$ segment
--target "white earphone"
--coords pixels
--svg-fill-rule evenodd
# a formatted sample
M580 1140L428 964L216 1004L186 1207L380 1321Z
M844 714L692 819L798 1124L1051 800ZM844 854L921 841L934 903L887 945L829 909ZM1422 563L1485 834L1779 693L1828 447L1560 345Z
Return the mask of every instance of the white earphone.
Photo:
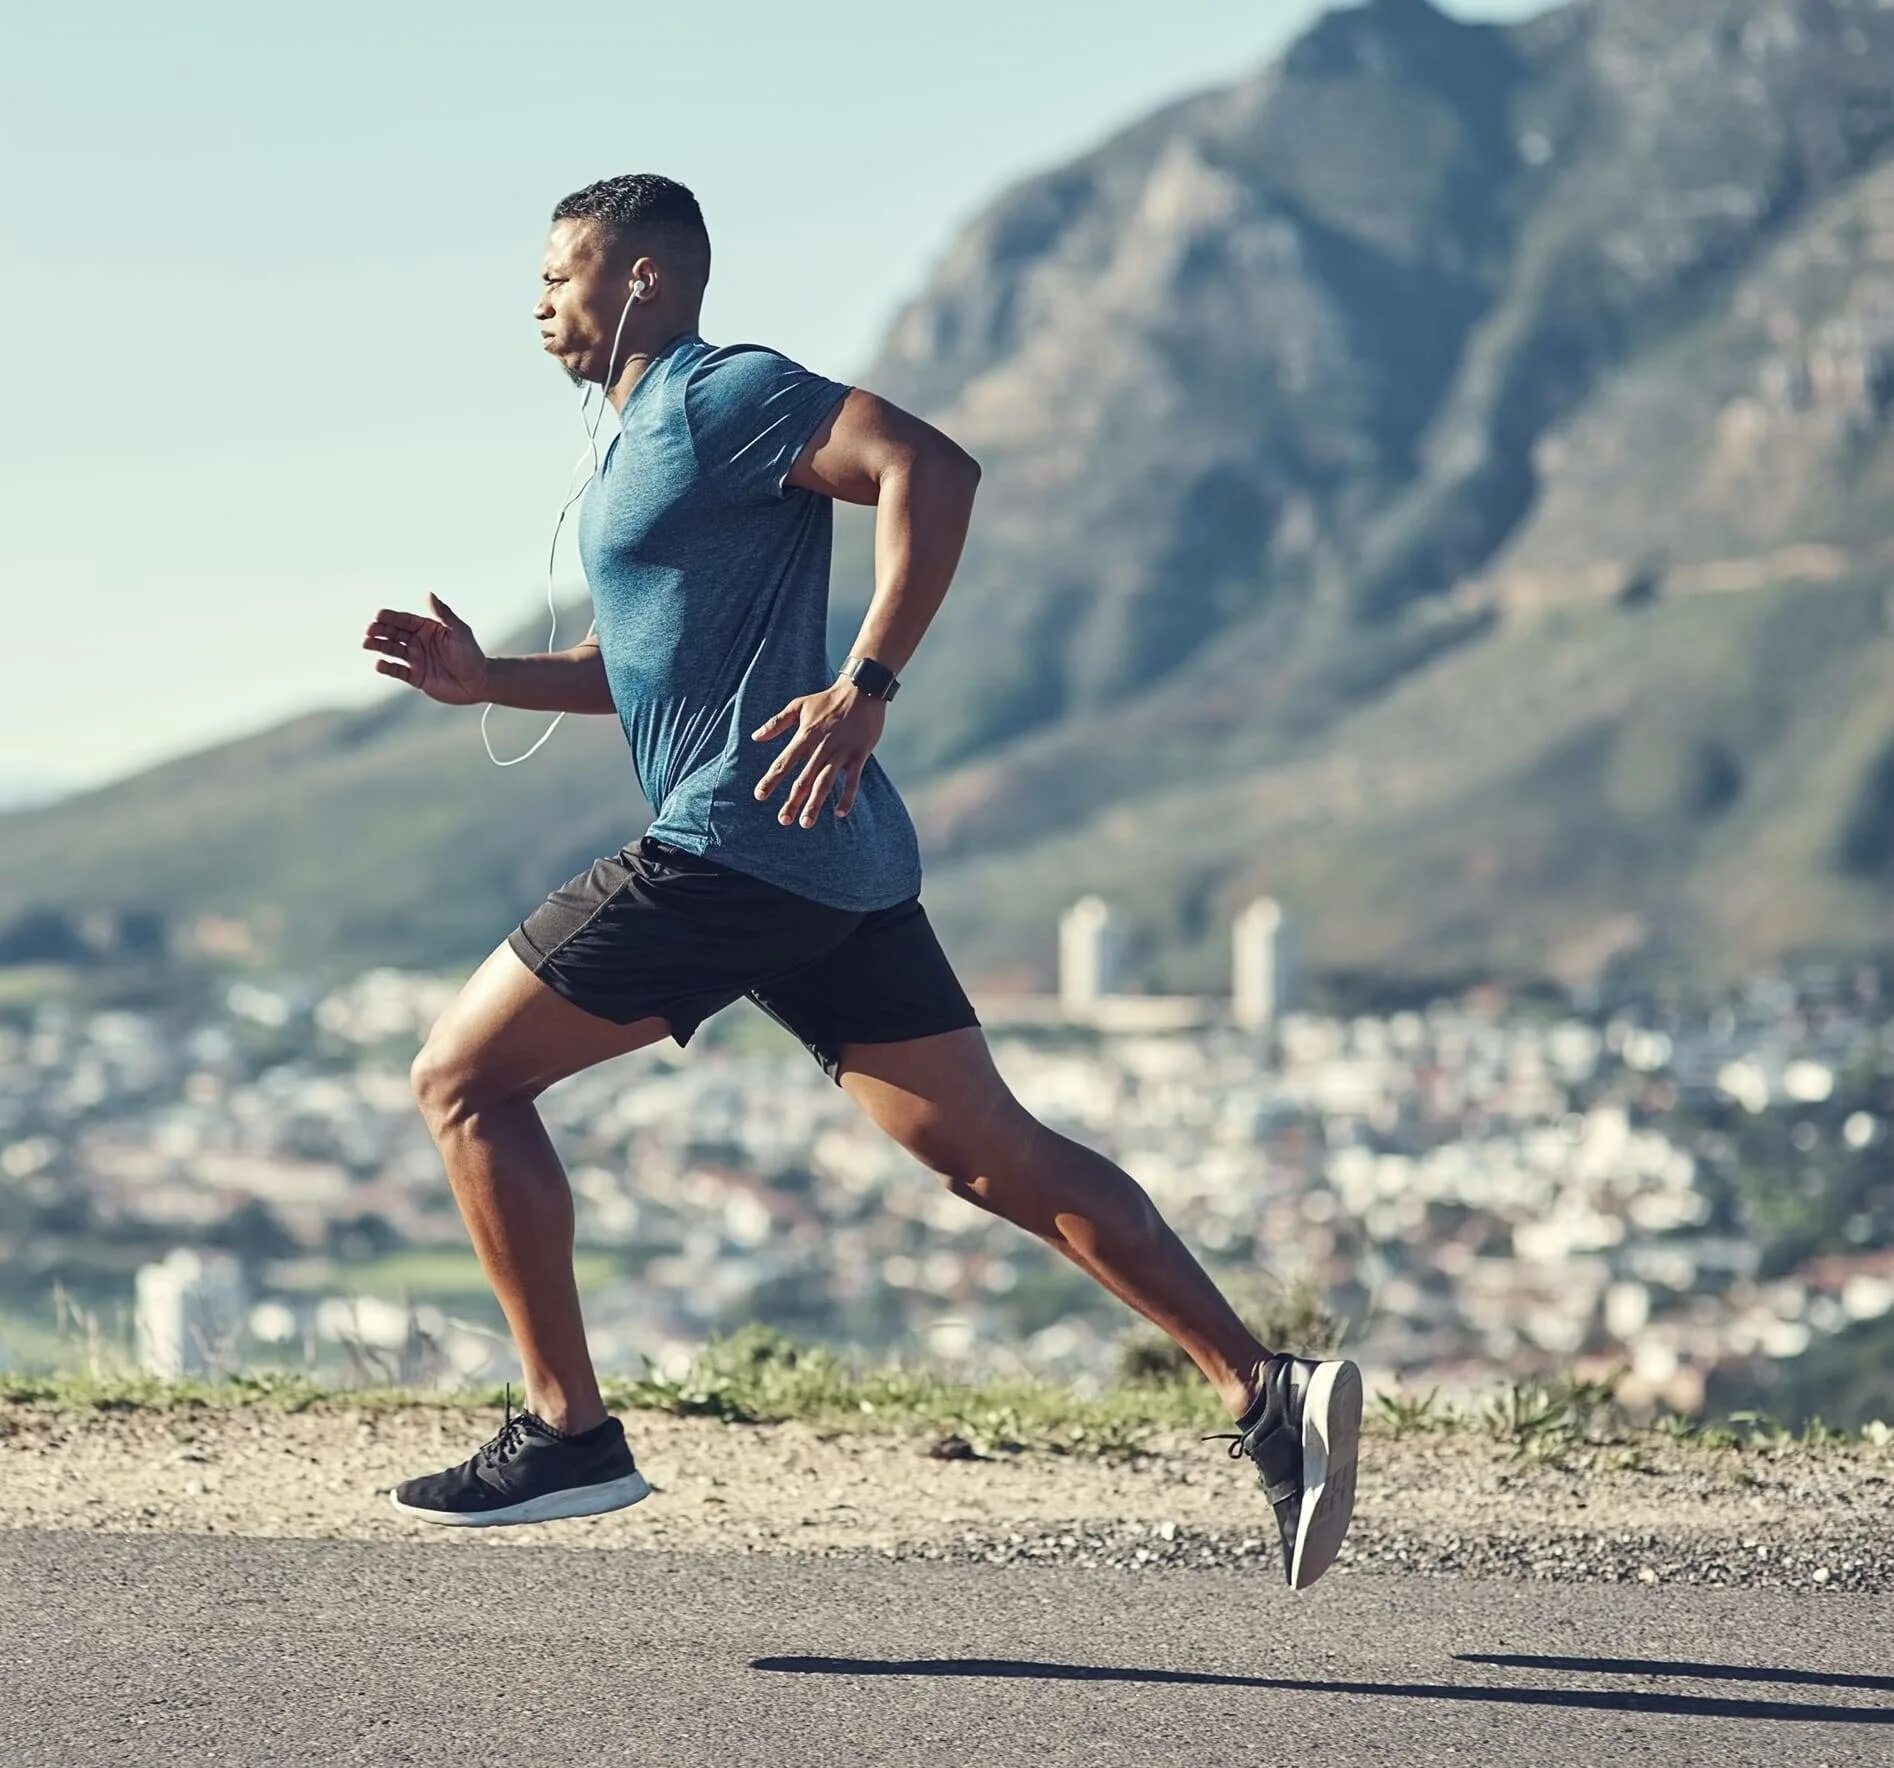
M596 444L596 430L609 399L605 397L586 430L592 465L585 481L564 501L556 523L548 558L547 595L552 624L547 645L548 652L552 650L557 627L557 614L554 600L553 571L558 539L566 511L584 493L598 473L600 464ZM520 756L504 760L495 755L487 738L486 723L494 702L489 701L482 710L481 734L490 759L498 766L514 765L529 758L550 736L565 713L559 712L532 746ZM646 279L638 278L633 283L615 331L603 386L607 393L613 382L619 340L630 307L647 289ZM580 414L582 424L591 389L589 381L582 390ZM585 458L584 453L574 463L573 472Z

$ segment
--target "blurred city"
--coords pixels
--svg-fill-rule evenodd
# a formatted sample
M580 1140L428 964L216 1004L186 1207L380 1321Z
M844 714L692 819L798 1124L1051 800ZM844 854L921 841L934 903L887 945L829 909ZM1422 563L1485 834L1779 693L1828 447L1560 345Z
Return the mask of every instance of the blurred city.
M1894 1310L1894 1193L1885 1182L1894 1034L1879 973L1868 965L1771 978L1694 1006L1510 1003L1497 989L1380 1016L1322 1014L1301 1003L1293 924L1273 900L1256 898L1230 926L1231 984L1224 996L1155 996L1119 991L1125 918L1088 894L1061 919L1057 994L977 1000L999 1067L1029 1110L1131 1170L1217 1277L1250 1296L1258 1278L1315 1280L1370 1382L1472 1394L1507 1378L1626 1368L1619 1396L1634 1412L1728 1404ZM0 1354L17 1370L108 1355L166 1374L271 1366L443 1386L516 1373L518 1366L410 1090L407 1066L456 984L379 967L324 993L289 979L228 981L219 1011L185 1024L133 1009L16 1008L0 1030ZM1029 1370L1092 1388L1113 1378L1130 1313L1040 1244L964 1203L869 1123L787 1035L742 1001L707 1023L690 1051L665 1042L556 1084L539 1102L575 1190L579 1272L595 1359L607 1372L676 1371L708 1335L759 1319L803 1337L988 1375ZM1872 1416L1881 1374L1843 1366L1801 1402Z

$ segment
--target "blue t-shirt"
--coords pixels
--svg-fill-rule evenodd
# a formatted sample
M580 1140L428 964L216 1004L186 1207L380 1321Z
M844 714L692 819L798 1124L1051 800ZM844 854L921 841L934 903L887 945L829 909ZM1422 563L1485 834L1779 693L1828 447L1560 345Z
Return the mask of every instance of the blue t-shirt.
M822 690L837 679L826 636L832 526L831 498L784 483L800 451L850 387L811 372L775 350L756 344L711 345L691 330L666 343L634 385L580 515L579 544L609 686L642 788L655 813L648 834L823 903L863 911L892 905L918 893L922 871L914 826L894 785L871 754L848 818L837 819L834 782L813 827L777 821L803 761L781 778L765 801L753 796L758 779L793 738L794 729L761 741L750 735L798 695Z

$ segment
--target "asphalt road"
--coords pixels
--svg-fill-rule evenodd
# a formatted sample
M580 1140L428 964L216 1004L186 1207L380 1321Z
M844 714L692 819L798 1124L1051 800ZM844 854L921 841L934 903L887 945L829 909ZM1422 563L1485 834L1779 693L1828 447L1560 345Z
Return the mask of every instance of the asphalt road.
M239 1537L0 1530L0 1676L6 1759L23 1768L198 1763L484 1764L1243 1763L1747 1763L1812 1767L1894 1762L1894 1597L1484 1580L1335 1572L1300 1597L1258 1569L1135 1571L646 1552L484 1541L447 1529L399 1545Z

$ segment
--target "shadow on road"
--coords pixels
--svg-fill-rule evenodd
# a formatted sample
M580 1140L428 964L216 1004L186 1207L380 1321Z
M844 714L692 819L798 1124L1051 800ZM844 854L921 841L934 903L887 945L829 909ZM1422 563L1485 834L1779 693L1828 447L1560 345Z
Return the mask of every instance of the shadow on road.
M1647 1714L1894 1725L1894 1707L1861 1707L1631 1691L1330 1681L1160 1669L975 1658L892 1660L814 1656L772 1656L753 1659L750 1667L765 1671L852 1676L953 1676L1125 1682L1387 1695L1441 1700L1599 1709ZM1714 1674L1759 1679L1804 1679L1886 1687L1885 1679L1826 1677L1816 1672L1746 1670L1736 1667L1680 1665L1666 1669L1655 1660L1468 1658L1473 1661L1573 1669L1619 1668L1632 1673Z
M1676 1660L1564 1657L1497 1654L1455 1654L1457 1661L1515 1667L1617 1674L1637 1674L1747 1681L1810 1684L1894 1692L1894 1677L1778 1667L1710 1664Z

